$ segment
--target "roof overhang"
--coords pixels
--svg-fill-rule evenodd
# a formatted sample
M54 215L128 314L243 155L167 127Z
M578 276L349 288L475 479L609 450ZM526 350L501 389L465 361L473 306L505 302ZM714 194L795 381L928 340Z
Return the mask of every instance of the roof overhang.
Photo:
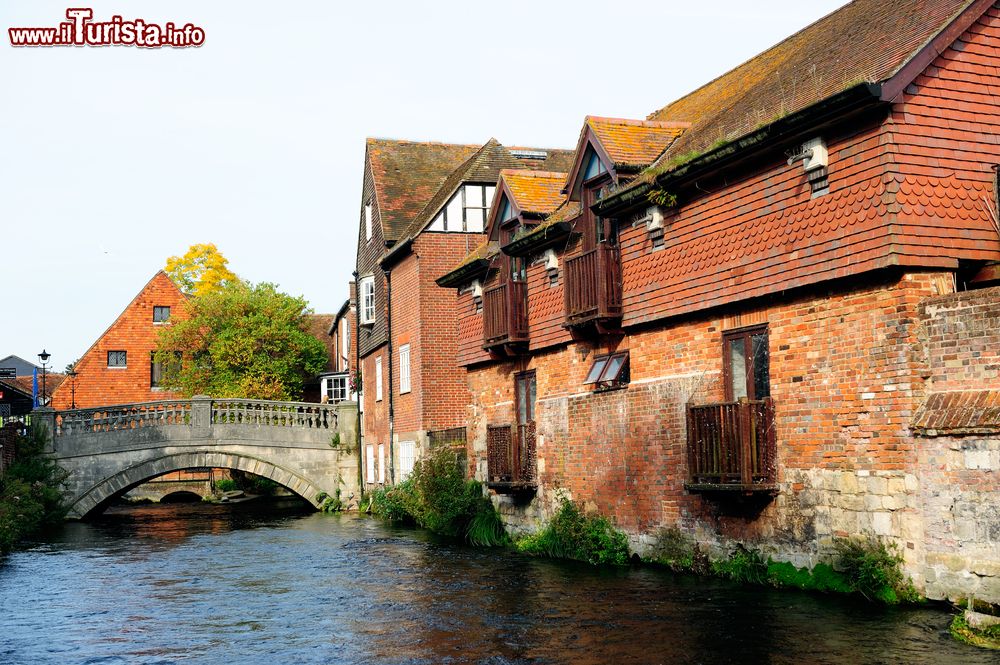
M638 205L648 205L648 195L651 190L662 188L677 188L726 168L730 168L775 148L779 144L842 121L848 116L889 103L884 99L882 83L861 83L791 115L785 117L681 165L663 172L602 199L594 206L594 210L604 217L619 216Z
M560 221L543 227L515 240L500 248L502 252L510 256L521 257L540 252L562 243L572 234L573 224L565 221Z
M489 259L483 258L478 258L462 265L439 278L435 281L438 286L446 288L458 288L485 274L489 269L491 263Z

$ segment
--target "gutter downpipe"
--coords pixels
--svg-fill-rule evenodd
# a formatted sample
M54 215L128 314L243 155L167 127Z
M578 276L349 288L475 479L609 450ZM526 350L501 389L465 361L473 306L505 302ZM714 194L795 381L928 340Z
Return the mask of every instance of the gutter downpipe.
M388 443L389 453L389 485L395 484L394 467L394 404L393 381L393 353L391 303L391 270L383 269L386 282L387 312L388 372L388 411L389 439Z
M358 429L358 468L359 490L359 509L360 511L361 499L365 493L365 480L363 475L365 451L361 434L364 430L363 423L362 401L364 394L363 383L358 393L359 398L356 405ZM360 375L360 309L358 305L358 278L359 274L356 269L352 274L355 284L355 327L353 344L355 348L355 375Z

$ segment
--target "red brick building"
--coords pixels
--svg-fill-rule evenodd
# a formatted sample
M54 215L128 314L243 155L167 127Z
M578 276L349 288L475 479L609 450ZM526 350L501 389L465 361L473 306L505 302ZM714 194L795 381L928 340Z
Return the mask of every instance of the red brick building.
M173 396L157 386L161 367L151 359L157 347L157 336L159 328L170 324L171 319L185 317L186 297L162 270L155 274L105 332L100 336L75 365L76 377L63 382L52 394L52 407L60 411L70 408L75 396L76 407L83 408L165 399Z
M506 148L493 139L481 146L368 139L357 254L358 355L363 384L364 477L366 483L391 483L406 477L422 453L436 445L463 445L468 392L463 371L456 365L457 325L454 316L456 295L436 287L434 280L480 243L500 169L538 169L554 162L566 162L567 151Z
M739 541L804 566L826 555L835 536L873 533L899 542L917 584L935 598L970 592L1000 600L997 540L942 506L942 495L961 505L996 505L1000 427L985 409L969 413L963 423L988 440L961 440L958 462L921 454L934 424L964 431L941 413L941 403L990 403L996 392L996 367L983 357L982 338L996 339L983 321L999 310L996 291L982 291L973 329L949 324L955 291L975 287L997 277L989 262L1000 259L995 165L1000 163L1000 103L988 92L999 84L1000 13L992 1L857 0L642 121L587 118L566 178L500 178L484 244L438 281L458 293L459 362L467 369L469 470L490 486L509 525L531 530L549 516L564 496L612 517L639 549L662 526L677 526L719 554ZM956 363L969 369L971 396L941 396L958 387L933 378ZM951 330L952 339L934 341L933 330ZM949 342L967 355L943 353ZM915 427L914 413L932 423Z

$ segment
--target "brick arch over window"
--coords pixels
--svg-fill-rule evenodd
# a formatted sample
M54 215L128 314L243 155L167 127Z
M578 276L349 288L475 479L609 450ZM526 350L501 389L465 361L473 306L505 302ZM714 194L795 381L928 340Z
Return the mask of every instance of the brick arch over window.
M227 468L252 473L272 480L300 496L318 509L320 503L316 498L322 491L317 483L298 473L259 458L216 451L192 451L155 458L124 469L104 479L80 496L69 508L69 517L84 518L98 514L104 510L110 501L142 483L163 474L190 468Z

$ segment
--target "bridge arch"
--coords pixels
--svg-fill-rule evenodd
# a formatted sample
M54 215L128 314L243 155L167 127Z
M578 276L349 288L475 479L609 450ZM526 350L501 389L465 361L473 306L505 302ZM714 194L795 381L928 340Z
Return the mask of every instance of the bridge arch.
M71 499L68 516L81 519L100 512L113 498L150 479L163 474L184 469L201 467L226 468L252 473L272 480L300 496L316 508L320 506L317 496L323 491L318 483L302 474L260 458L243 454L213 450L194 450L152 458L123 469L101 480L78 496Z

